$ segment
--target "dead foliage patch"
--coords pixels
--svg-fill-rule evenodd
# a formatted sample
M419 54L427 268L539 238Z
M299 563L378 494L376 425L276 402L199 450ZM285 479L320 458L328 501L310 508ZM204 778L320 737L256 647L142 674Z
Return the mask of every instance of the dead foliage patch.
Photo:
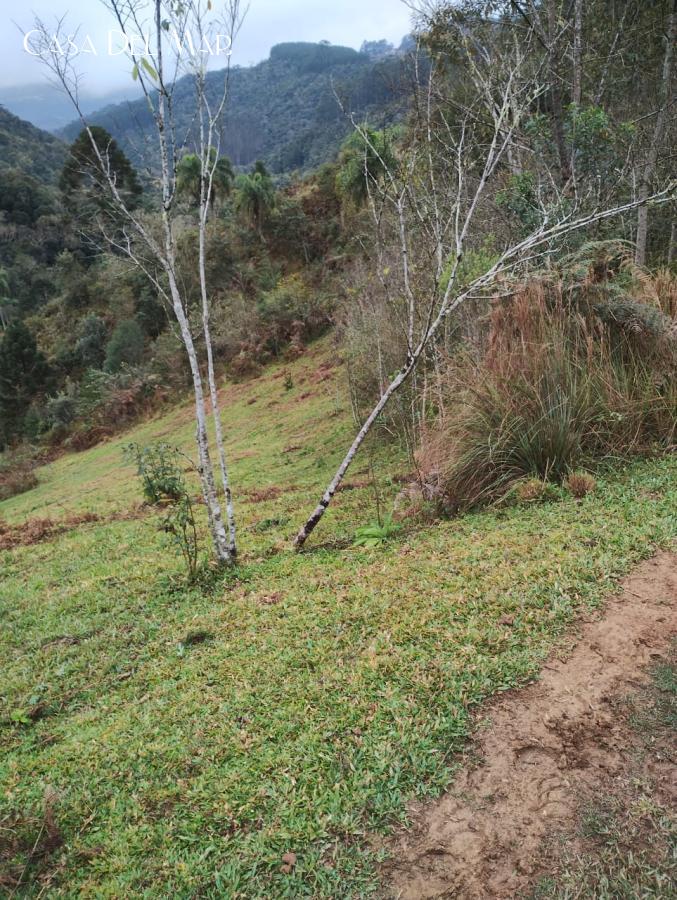
M35 544L72 529L82 524L99 521L101 517L93 513L85 513L71 516L57 521L47 518L39 518L31 519L22 524L13 526L5 523L0 523L0 550L9 549L16 546L25 546Z
M322 383L334 377L334 370L336 367L336 363L332 361L326 361L321 364L315 372L310 375L311 380L317 383Z
M66 448L79 452L89 449L109 439L115 433L115 429L111 426L95 426L90 428L76 432L71 436L67 442Z
M26 881L29 874L33 879L37 875L44 876L53 855L63 845L64 840L56 823L54 806L57 794L49 787L45 792L43 810L40 816L27 817L18 813L0 820L0 894L5 890L14 895Z
M24 462L0 472L0 501L8 499L31 490L37 486L39 482L34 470L34 464L27 462Z
M250 489L242 492L251 502L258 503L278 499L283 493L282 489L276 486L270 486L270 487L258 489Z
M356 480L352 481L345 481L341 483L337 489L337 493L361 489L365 488L370 486L371 482L368 480Z
M105 516L92 512L86 512L69 515L62 519L56 520L49 518L35 518L19 524L13 525L0 521L0 551L20 546L28 546L40 543L84 525L95 523L106 523L136 519L147 514L148 508L143 504L139 504L126 511Z

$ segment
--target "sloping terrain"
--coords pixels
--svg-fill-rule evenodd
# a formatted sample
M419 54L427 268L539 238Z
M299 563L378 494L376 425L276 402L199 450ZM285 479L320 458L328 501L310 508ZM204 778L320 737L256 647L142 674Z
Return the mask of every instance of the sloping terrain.
M591 615L634 564L674 544L677 461L671 457L642 462L608 474L585 499L502 508L422 528L406 527L380 550L358 550L350 545L356 527L377 517L365 452L305 554L293 555L288 542L324 485L352 432L344 373L328 337L292 363L279 363L251 382L223 386L224 418L241 530L242 563L237 573L187 587L179 559L149 510L139 509L140 492L133 471L121 461L125 442L165 439L192 451L191 406L180 407L88 452L64 456L41 469L39 487L0 505L7 527L31 529L30 520L47 517L66 528L0 551L0 891L22 896L357 897L377 890L379 852L370 836L405 822L410 800L435 796L448 787L480 702L532 680L579 614ZM373 447L375 472L406 470L394 448ZM381 502L388 505L399 486L380 476Z
M53 133L73 122L73 107L71 101L59 87L48 81L25 85L6 85L0 88L0 101L9 111L39 128ZM80 96L80 102L83 112L87 114L116 103L121 103L137 96L141 89L133 82L128 88L114 91L109 94L92 96L83 91Z
M677 631L677 555L665 553L643 564L627 579L602 618L585 625L570 656L549 661L538 682L492 705L489 726L481 729L473 753L477 759L454 779L452 790L435 804L412 810L415 827L395 843L385 882L390 886L389 895L404 900L454 896L461 899L527 897L535 873L551 870L552 845L558 832L566 836L570 855L576 840L577 819L586 806L598 805L622 789L629 792L628 775L638 776L632 758L641 743L623 713L622 700L648 677L648 668L666 656ZM675 730L666 740L648 749L641 771L669 815L677 807L677 761L669 749ZM651 886L664 887L667 898L670 886L651 875Z
M269 59L250 67L235 67L230 74L229 100L222 135L221 150L237 166L246 167L261 158L273 172L309 171L333 159L345 137L352 131L351 114L359 120L372 119L379 128L401 119L403 98L407 89L403 59L399 55L377 61L350 48L308 43L289 43L273 46ZM157 168L152 121L144 98L113 105L90 114L91 123L105 127L121 144L125 152L137 167ZM177 81L174 92L174 112L177 132L190 147L189 135L194 127L194 86L189 76ZM214 71L207 75L206 90L214 101L223 89L223 72ZM73 141L82 127L74 121L60 132L66 140Z
M55 183L63 165L67 149L65 143L58 138L17 117L0 105L0 171L11 169L20 169L22 173L27 174L47 183Z

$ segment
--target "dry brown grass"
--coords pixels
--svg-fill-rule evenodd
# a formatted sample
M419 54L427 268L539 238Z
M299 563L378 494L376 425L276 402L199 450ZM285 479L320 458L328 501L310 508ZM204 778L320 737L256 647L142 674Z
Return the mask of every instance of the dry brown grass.
M621 457L647 450L658 444L673 446L677 429L677 325L661 311L675 290L675 279L663 272L631 282L605 281L600 266L592 266L585 275L571 282L550 274L516 286L512 293L493 302L483 356L457 354L442 376L438 392L444 399L437 423L425 434L418 460L423 477L451 513L502 498L518 481L528 478L561 482L572 472L610 456Z
M26 492L34 488L39 484L38 479L31 464L25 463L0 472L0 501L6 500L12 497Z
M537 478L531 478L518 483L515 490L515 495L518 501L524 503L530 503L540 501L544 496L546 492L547 483Z
M565 481L565 486L576 499L581 499L593 492L596 488L596 481L594 477L588 473L582 472L576 472L570 474Z

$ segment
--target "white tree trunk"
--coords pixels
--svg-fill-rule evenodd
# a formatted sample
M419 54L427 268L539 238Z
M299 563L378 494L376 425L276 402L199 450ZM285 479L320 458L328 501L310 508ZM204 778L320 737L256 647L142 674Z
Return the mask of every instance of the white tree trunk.
M198 449L200 473L203 497L207 510L209 524L215 556L219 563L231 564L233 560L217 494L209 446L203 385L197 355L189 325L183 307L173 271L171 269L168 275L174 311L189 361L193 384L196 421L196 440Z
M220 564L231 564L233 560L230 551L221 509L218 499L209 447L203 386L198 360L192 335L176 279L175 252L175 242L169 211L172 202L173 180L171 175L166 130L166 95L164 81L162 35L162 0L155 0L156 58L159 83L156 122L159 140L161 162L162 220L165 241L164 262L174 311L189 360L194 390L196 422L196 440L198 449L203 496L207 511L215 557ZM177 150L173 147L173 157Z
M202 317L205 343L207 352L207 365L210 399L213 416L216 444L226 506L228 525L228 545L230 557L234 560L237 555L236 528L234 509L224 444L218 390L215 374L213 354L209 320L209 306L206 277L205 245L206 215L208 200L204 210L204 218L201 210L199 240L199 261L202 307Z

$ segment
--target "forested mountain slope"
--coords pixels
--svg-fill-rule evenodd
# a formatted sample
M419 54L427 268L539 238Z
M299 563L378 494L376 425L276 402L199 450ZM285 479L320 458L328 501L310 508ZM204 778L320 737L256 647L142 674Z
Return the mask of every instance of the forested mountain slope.
M47 182L56 182L64 162L66 151L66 147L63 141L12 114L4 107L0 105L0 171L11 169L20 169L23 173Z
M406 74L406 56L399 52L378 60L350 48L310 43L286 43L273 47L269 59L250 68L234 68L231 74L231 95L223 129L222 150L240 168L261 158L273 172L306 171L332 159L351 128L350 115L369 119L379 127L396 121L401 115ZM136 165L153 167L152 125L146 102L142 100L110 106L89 117L93 123L103 126L120 141L126 153ZM174 96L177 135L186 135L187 146L195 110L193 81L187 77L177 83ZM223 72L213 72L208 75L208 90L216 97L222 85ZM75 121L61 132L67 140L74 140L81 127Z

